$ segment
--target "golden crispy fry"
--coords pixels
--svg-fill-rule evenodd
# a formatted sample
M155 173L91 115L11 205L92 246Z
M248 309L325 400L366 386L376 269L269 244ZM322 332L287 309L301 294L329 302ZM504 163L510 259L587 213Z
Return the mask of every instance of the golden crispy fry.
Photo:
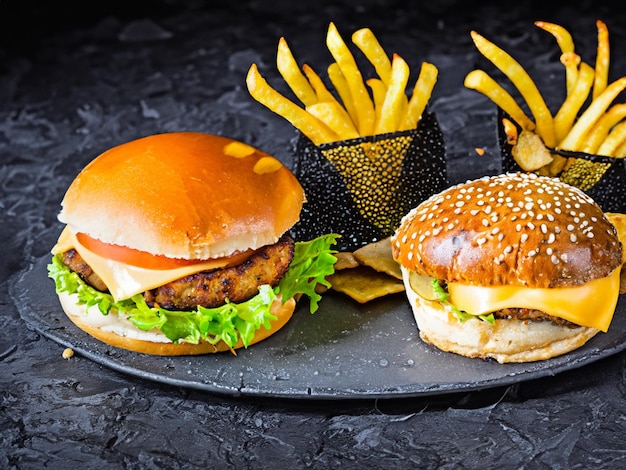
M352 54L340 35L335 25L331 22L328 29L326 42L329 50L342 72L344 76L351 95L356 113L356 125L361 135L370 135L373 133L375 124L375 110L370 96L366 88L360 71Z
M475 31L471 31L471 36L478 50L510 79L525 100L534 117L536 127L536 131L548 147L555 147L555 141L554 124L552 115L538 89L536 85L524 68L510 55L499 47L485 38Z
M578 74L579 72L578 67L581 62L581 57L577 54L573 52L566 52L561 54L560 61L565 67L566 71L566 90L567 94L571 93L575 86L578 79Z
M358 133L351 118L347 112L336 99L332 93L327 88L317 73L310 67L304 63L303 68L306 77L315 91L318 98L318 103L306 107L309 112L319 119L324 122L332 129L343 139L349 139L358 137Z
M535 130L535 124L525 113L508 91L499 84L486 73L481 70L473 70L467 74L464 81L464 85L468 88L478 91L486 96L511 117L522 129L530 131Z
M619 146L619 147L616 151L614 156L617 158L626 158L626 142L623 143L623 144Z
M555 38L560 48L563 53L568 52L574 52L574 45L573 40L571 35L563 26L556 24L544 21L535 21L535 25L540 28L546 31L551 33Z
M246 79L246 83L251 96L274 112L288 120L304 134L308 136L316 145L335 140L339 140L337 134L316 118L272 88L262 76L259 72L256 64L252 64L248 72Z
M303 64L302 69L304 73L315 93L317 97L318 101L336 101L335 97L328 89L319 75L307 64Z
M566 67L566 85L567 93L569 94L576 84L578 71L577 67L578 63L575 62L577 57L580 62L580 57L575 54L574 53L575 48L571 34L563 27L557 24L541 21L536 21L535 25L544 30L552 34L555 38L562 52L561 61Z
M406 130L416 128L429 101L438 77L438 70L433 64L423 61L418 78L412 92L411 97L408 101L405 113L400 122L399 130Z
M513 122L507 118L502 118L502 124L506 137L507 144L513 146L517 144L518 138L518 131L517 127L513 123Z
M623 77L609 84L602 93L595 99L591 103L578 119L564 139L560 142L559 147L565 150L579 150L583 147L585 137L594 124L597 122L614 100L626 87L626 77Z
M291 89L299 100L306 106L316 103L318 99L315 92L307 79L303 74L294 58L292 53L285 39L282 36L279 40L276 62L278 70L287 84Z
M555 133L557 144L567 135L577 117L579 111L589 95L594 79L594 69L585 62L581 63L576 83L569 93L554 117Z
M593 90L593 99L597 98L606 88L608 81L608 73L610 57L609 44L608 29L605 23L598 19L596 23L598 34L598 40L595 70L595 76Z
M330 80L338 94L344 106L356 127L358 120L357 111L348 85L345 77L338 64L335 62L329 65L327 72Z
M427 104L437 79L437 68L431 64L424 64L414 88L410 104L405 90L410 73L408 64L397 54L390 59L371 30L367 28L358 29L352 36L353 42L364 54L378 74L365 82L354 57L332 21L327 29L326 44L335 61L328 66L327 71L330 82L335 90L331 92L319 75L306 63L300 68L284 37L279 39L276 61L279 73L302 106L297 105L268 84L260 74L255 63L250 68L246 80L251 96L287 120L317 145L330 142L383 133L389 133L416 127Z
M377 74L385 85L389 86L391 79L392 70L392 65L391 61L374 34L369 28L363 28L353 33L352 38L353 43L359 48L374 67Z
M410 72L408 64L398 54L394 54L392 64L392 72L380 113L380 118L376 123L374 131L377 135L397 131L402 114L407 102L405 91Z
M343 107L334 101L321 101L306 107L306 111L323 122L338 135L340 139L345 140L356 138L360 135L354 126L350 117Z
M371 78L366 81L366 83L370 88L372 92L372 97L374 104L376 119L377 123L380 119L380 115L381 111L387 91L387 88L380 78Z
M610 130L619 122L626 117L626 103L619 103L613 105L601 116L588 133L585 139L584 144L581 150L586 153L592 154L596 153L600 145L606 138Z
M606 138L602 143L598 149L596 154L608 156L612 156L616 155L617 151L626 140L626 121L623 121L613 127Z

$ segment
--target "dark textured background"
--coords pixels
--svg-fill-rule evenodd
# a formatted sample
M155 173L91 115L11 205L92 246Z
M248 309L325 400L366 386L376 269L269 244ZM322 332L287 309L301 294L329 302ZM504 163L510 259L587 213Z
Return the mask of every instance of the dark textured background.
M617 468L626 466L625 353L549 378L480 392L415 399L316 402L264 400L218 396L148 382L114 372L79 356L68 361L61 358L62 347L26 328L7 290L12 277L48 252L61 228L55 218L63 192L82 166L109 146L152 133L187 129L221 134L249 142L291 163L294 128L250 98L243 82L249 65L255 61L270 82L281 88L274 65L278 37L285 36L299 61L308 63L321 72L331 59L323 44L329 20L346 36L360 27L371 27L387 50L401 53L415 75L422 59L437 64L441 74L431 103L445 136L451 183L500 171L493 107L483 96L462 87L464 75L475 66L489 68L472 45L468 32L473 28L515 54L547 94L549 104L559 103L563 77L555 41L531 23L538 19L561 23L572 31L580 54L588 61L595 60L596 18L608 22L612 46L612 79L626 74L626 10L596 2L536 2L389 1L333 2L243 1L65 2L1 1L0 12L0 232L2 241L0 271L0 468L259 468L325 468L338 465L348 468ZM487 150L483 157L475 153L477 146Z

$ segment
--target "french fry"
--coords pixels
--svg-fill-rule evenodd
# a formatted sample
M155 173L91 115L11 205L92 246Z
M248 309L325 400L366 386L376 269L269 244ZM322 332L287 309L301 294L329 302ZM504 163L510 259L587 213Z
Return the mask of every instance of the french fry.
M356 138L359 134L346 111L336 101L323 101L312 104L306 107L306 111L314 116L324 123L338 135L340 139L345 140Z
M507 118L502 118L502 124L503 128L506 138L507 144L514 146L517 144L519 135L518 134L518 130L511 120Z
M613 127L606 138L602 143L597 151L598 155L614 156L620 148L626 141L626 121L623 121Z
M592 127L586 137L581 151L587 153L592 154L596 153L600 145L608 135L609 132L613 126L626 117L626 103L619 103L611 106Z
M365 56L374 67L377 74L385 85L389 86L391 80L392 70L392 65L391 61L374 34L369 28L363 28L353 33L352 38L353 43L362 51Z
M306 106L316 103L318 99L315 92L307 79L301 71L284 37L279 38L276 62L278 70L287 84L291 89L299 100Z
M569 93L556 114L554 118L555 134L557 143L561 141L568 133L577 117L579 111L589 95L594 79L594 69L586 63L581 63L576 84Z
M563 52L560 57L560 62L565 66L566 72L566 93L570 94L574 88L578 79L578 75L579 71L578 68L581 62L581 57L577 54L573 52Z
M545 145L549 147L555 147L555 138L553 117L535 83L523 67L510 55L498 46L485 38L475 31L471 31L471 36L476 46L480 52L508 77L518 90L526 102L534 117L537 134L541 137Z
M375 126L375 133L380 134L393 132L397 130L403 111L407 105L407 101L405 91L410 72L409 67L405 60L397 54L394 54L392 62L391 78L387 87L385 96L380 113L380 117Z
M562 53L562 58L574 56L575 48L572 36L567 29L560 25L543 21L536 21L534 25L552 34L555 38ZM566 67L566 89L569 94L576 84L578 71L577 65L570 61L564 64Z
M326 42L329 50L342 72L345 78L350 91L356 113L356 122L360 135L372 135L375 124L375 112L371 98L366 88L360 71L352 54L340 35L335 25L331 22L328 29Z
M246 82L252 97L287 120L317 145L329 142L398 131L416 127L431 95L437 80L438 70L434 65L424 63L409 102L406 92L410 71L407 62L397 54L387 55L374 34L369 28L363 28L351 34L353 43L365 56L378 75L365 80L352 53L331 21L327 30L326 45L334 60L327 68L328 79L334 90L330 90L319 75L307 64L299 66L285 38L279 38L276 60L278 71L295 97L293 101L280 93L266 82L254 63L249 69Z
M319 75L307 64L303 64L302 67L303 72L311 85L317 98L317 101L336 101L335 97L328 89Z
M416 128L429 101L438 77L438 69L432 64L427 62L423 62L420 71L419 75L407 105L405 113L400 122L399 130L406 130Z
M320 119L328 124L330 128L335 130L343 138L355 138L356 128L352 119L344 107L340 104L332 93L327 88L317 73L305 63L302 67L305 75L311 84L318 98L318 102L311 112L319 118L326 113L327 117L331 120ZM333 122L340 127L336 129L331 125Z
M511 117L517 123L525 130L531 131L535 129L535 123L528 117L509 92L486 73L486 72L477 69L469 72L465 78L464 83L466 87L480 92L486 96Z
M387 88L380 78L371 78L365 81L370 88L372 92L372 97L374 104L376 119L377 123L380 119L380 114L387 90Z
M252 64L249 69L246 79L246 83L251 96L277 114L283 117L289 121L304 134L308 136L316 145L327 142L338 140L337 134L320 121L305 110L285 97L269 85L259 72L256 64Z
M574 151L579 150L583 147L585 137L591 128L599 119L611 104L616 97L626 88L626 77L622 77L608 85L602 93L595 99L591 103L578 119L569 132L559 145L561 149Z
M335 61L328 66L327 72L330 80L338 94L344 106L351 118L354 124L358 125L358 116L354 101L349 87L345 77L339 66Z
M615 156L617 158L625 158L626 156L626 143L625 141L622 145L621 144L617 150L616 149Z
M599 20L596 23L598 34L598 40L595 70L595 76L593 90L593 97L594 99L600 96L607 86L608 80L608 73L610 57L608 30L607 26L603 21Z

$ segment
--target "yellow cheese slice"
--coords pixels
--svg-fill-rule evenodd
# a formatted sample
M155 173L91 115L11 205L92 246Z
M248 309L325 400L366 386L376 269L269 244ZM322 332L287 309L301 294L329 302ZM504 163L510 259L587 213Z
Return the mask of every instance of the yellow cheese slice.
M105 258L89 250L80 243L72 232L66 227L61 234L56 244L52 250L53 254L61 253L70 249L74 248L86 262L98 275L107 286L111 294L116 301L127 299L138 293L155 288L177 279L203 271L216 269L224 266L224 262L214 260L171 269L148 269Z
M532 288L512 286L486 287L455 283L448 283L448 291L450 295L450 302L458 308L470 314L477 315L485 314L505 308L526 308L540 310L550 315L561 318L582 326L593 327L606 333L611 322L619 298L620 269L617 269L607 277L591 281L581 286L556 288Z

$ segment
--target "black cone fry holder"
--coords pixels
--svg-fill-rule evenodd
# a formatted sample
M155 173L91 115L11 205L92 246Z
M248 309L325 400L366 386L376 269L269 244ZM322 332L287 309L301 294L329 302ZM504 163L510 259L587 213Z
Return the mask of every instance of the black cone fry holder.
M300 220L293 228L293 233L297 241L311 239L326 233L337 233L341 235L336 247L341 251L352 251L363 245L383 239L391 235L399 225L403 216L413 208L432 195L448 187L443 136L434 114L425 113L417 128L412 130L364 137L315 146L309 139L302 135L298 137L295 149L294 172L303 186L306 197Z

